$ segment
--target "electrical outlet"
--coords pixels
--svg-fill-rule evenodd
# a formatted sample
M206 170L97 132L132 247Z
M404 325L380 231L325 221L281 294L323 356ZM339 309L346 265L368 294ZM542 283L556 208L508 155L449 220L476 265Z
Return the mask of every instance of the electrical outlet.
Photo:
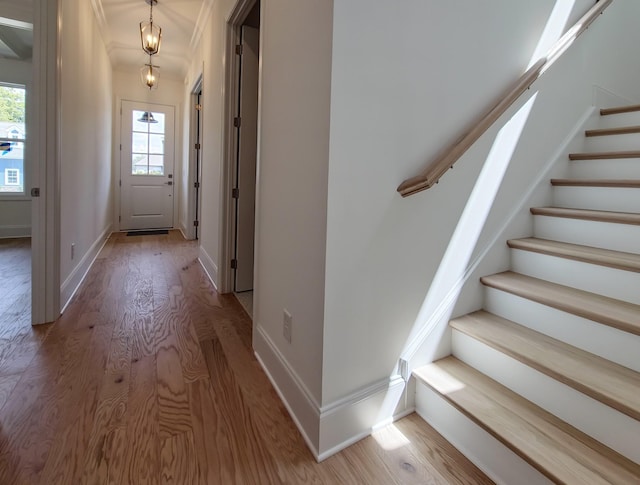
M75 243L72 243L71 246L71 259L73 260L75 256Z
M291 343L292 339L292 317L290 313L285 309L283 311L283 336L287 342Z

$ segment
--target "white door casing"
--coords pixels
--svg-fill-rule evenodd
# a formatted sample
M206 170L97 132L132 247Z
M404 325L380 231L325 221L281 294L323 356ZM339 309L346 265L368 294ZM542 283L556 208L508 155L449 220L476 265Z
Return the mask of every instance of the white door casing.
M174 156L174 106L169 106L135 102L123 100L121 114L120 186L120 230L141 230L173 227ZM151 115L154 122L142 121L146 113L148 119Z
M238 136L237 185L238 191L236 219L236 255L235 292L253 290L254 262L255 213L255 198L257 142L258 94L259 53L259 30L252 27L242 26L242 43L243 47L240 64L239 102L240 125Z

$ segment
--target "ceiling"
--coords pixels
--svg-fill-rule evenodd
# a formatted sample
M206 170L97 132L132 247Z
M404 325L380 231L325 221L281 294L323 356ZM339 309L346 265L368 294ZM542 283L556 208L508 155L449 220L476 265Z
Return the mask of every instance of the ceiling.
M32 58L33 40L33 36L32 25L29 23L3 17L0 17L0 58L19 60L28 60Z
M153 9L153 22L162 28L162 40L160 52L154 56L153 62L160 67L162 76L179 80L183 80L186 75L194 49L198 42L215 0L159 0ZM145 0L90 0L113 67L118 70L139 69L148 61L148 56L142 51L139 32L139 22L149 19L149 6Z
M154 23L162 27L162 42L160 51L153 59L155 65L161 67L161 77L183 80L186 75L194 50L197 45L215 0L159 0L153 9ZM148 60L148 56L141 50L139 31L139 22L149 19L149 4L144 0L89 0L94 13L113 68L117 70L139 70ZM0 0L0 58L27 60L31 58L33 39L31 21L33 13L33 0Z

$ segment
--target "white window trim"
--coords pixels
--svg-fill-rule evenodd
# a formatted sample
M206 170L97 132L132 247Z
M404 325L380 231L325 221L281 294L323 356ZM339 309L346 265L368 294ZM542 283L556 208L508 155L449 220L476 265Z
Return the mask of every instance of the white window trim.
M26 155L23 159L23 170L18 169L22 178L23 191L17 192L8 192L0 191L0 200L9 200L13 201L30 200L32 199L27 195L27 186L29 175L27 164ZM20 138L0 136L0 141L3 141L15 143L21 143L26 144L27 129L25 130ZM29 96L27 85L22 83L14 83L0 82L0 86L22 89L25 91L25 97ZM18 126L13 126L12 129L19 129ZM28 107L25 104L25 115ZM5 171L5 183L7 177ZM15 186L11 184L4 184L6 185ZM20 185L20 182L16 185Z

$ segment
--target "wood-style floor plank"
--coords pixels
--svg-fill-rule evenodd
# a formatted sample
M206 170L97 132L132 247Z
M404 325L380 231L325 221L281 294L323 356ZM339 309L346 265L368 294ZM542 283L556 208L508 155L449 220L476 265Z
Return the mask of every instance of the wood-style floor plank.
M58 420L58 428L48 455L46 463L41 475L41 483L46 485L77 483L83 474L84 466L84 456L93 426L97 403L96 395L99 383L94 377L105 368L105 360L112 331L112 325L98 325L91 328L92 336L86 351L82 364L78 366L72 389L67 394L65 398L65 405Z
M157 383L159 430L161 439L166 439L176 435L191 432L191 415L185 383L182 371L180 358L176 346L170 345L160 349L157 353Z
M113 337L110 354L102 380L93 427L86 450L82 483L119 483L124 469L126 426L127 408L128 402L131 364L130 359L131 348L128 336L120 334Z
M318 464L252 352L252 322L233 295L218 295L197 261L198 243L184 240L177 230L167 235L127 237L123 234L112 234L64 314L54 324L30 327L29 294L24 292L21 305L0 314L0 485L72 483L77 484L297 484L315 484L490 483L486 477L420 419L406 418L376 437L368 438ZM17 267L26 252L13 247L4 253L0 241L0 268L17 277L15 286L3 280L0 286L26 289L25 271ZM406 437L406 442L391 450L385 442L399 432Z
M190 485L198 483L198 465L196 460L192 434L190 431L184 433L170 436L163 441L161 447L161 484Z

